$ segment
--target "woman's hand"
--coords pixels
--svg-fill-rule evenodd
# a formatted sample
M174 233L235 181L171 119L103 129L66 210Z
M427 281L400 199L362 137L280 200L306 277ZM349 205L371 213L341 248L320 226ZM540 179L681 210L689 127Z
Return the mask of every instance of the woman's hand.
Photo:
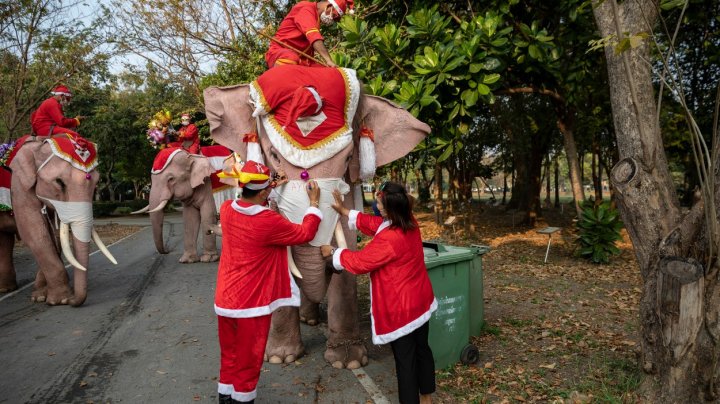
M332 206L333 209L343 216L347 216L349 214L350 210L343 206L343 203L342 196L339 191L340 190L335 189L333 192L333 196L335 201Z
M312 180L307 183L307 193L310 201L310 205L314 207L319 207L320 189L316 181Z
M321 249L321 253L324 258L328 258L328 257L332 256L334 248L330 245L323 245L319 248Z

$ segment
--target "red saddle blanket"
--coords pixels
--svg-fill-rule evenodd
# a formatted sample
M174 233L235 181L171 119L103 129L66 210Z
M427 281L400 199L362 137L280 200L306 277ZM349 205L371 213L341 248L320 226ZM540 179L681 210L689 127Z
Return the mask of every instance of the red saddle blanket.
M343 68L311 67L295 65L280 65L272 68L252 82L250 88L250 98L255 107L254 115L260 119L261 125L273 145L290 163L300 167L308 168L330 158L352 142L352 121L359 101L360 87L354 70Z
M216 171L210 176L213 192L217 192L229 188L229 186L220 182L217 175L222 169L224 160L229 157L232 153L228 148L220 145L214 145L201 147L201 155L207 157L211 165ZM158 174L164 170L178 153L188 152L181 147L169 147L159 151L154 160L151 172L153 174Z

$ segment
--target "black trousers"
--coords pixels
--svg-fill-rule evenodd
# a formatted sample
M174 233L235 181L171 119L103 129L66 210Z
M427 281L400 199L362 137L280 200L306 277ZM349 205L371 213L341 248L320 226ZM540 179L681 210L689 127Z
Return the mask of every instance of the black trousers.
M403 404L419 403L419 394L431 394L436 390L433 355L428 342L429 322L426 323L411 333L390 343L395 360L396 371L398 382L399 401Z

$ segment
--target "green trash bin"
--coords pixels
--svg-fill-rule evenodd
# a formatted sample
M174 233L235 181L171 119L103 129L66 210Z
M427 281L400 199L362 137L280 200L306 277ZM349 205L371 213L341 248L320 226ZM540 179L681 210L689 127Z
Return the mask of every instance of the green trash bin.
M461 360L464 364L475 363L480 356L476 347L469 342L470 335L479 335L483 322L483 293L481 255L489 251L489 247L473 246L469 248L449 246L433 243L423 243L425 255L425 262L438 304L438 308L433 314L430 320L429 343L433 351L436 369L443 369Z

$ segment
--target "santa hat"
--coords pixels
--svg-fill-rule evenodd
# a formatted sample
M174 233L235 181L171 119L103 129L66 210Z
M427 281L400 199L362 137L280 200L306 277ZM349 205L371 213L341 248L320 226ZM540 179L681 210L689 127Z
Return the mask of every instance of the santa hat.
M264 164L264 160L257 133L248 133L243 136L242 141L247 144L246 160L250 161L250 160Z
M224 172L218 173L218 178L237 178L239 187L245 187L252 190L261 190L270 185L270 169L266 166L260 163L254 161L248 160L238 172L235 166L233 167L231 172Z
M57 85L51 92L52 95L62 95L70 97L72 97L72 93L70 91L67 86L61 85Z
M190 114L186 113L183 113L181 116L181 120L186 120L184 119L190 120L191 117Z
M328 0L328 1L338 13L341 18L345 14L346 10L348 14L354 14L354 0Z
M317 114L322 109L323 105L322 99L314 87L306 86L295 89L292 97L289 108L288 116L286 124L288 125L298 120L298 118L310 116Z

